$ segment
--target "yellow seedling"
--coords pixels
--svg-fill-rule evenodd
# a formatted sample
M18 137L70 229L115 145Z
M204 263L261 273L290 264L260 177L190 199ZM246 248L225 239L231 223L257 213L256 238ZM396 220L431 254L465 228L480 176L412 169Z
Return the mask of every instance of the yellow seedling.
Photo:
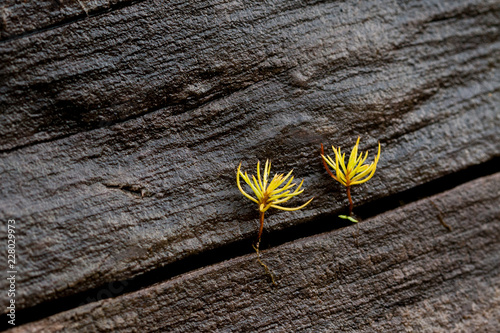
M313 200L312 198L304 204L298 207L283 207L280 205L303 192L301 188L303 181L293 190L296 185L293 181L294 177L291 175L293 170L286 174L275 174L269 182L271 163L268 159L265 164L264 172L261 178L260 166L260 162L257 163L257 179L255 176L249 177L245 171L244 175L241 171L241 162L238 167L237 174L237 185L241 193L250 200L258 204L258 208L260 213L260 226L257 240L257 244L259 244L262 234L264 223L264 213L270 208L274 208L286 211L295 211L303 208ZM246 193L243 189L240 182L240 176L247 183L255 195L254 197Z
M380 142L378 145L378 152L373 162L369 164L364 164L368 156L368 152L362 153L358 156L358 149L360 138L358 137L356 144L351 152L347 165L345 163L345 153L342 154L340 147L336 148L332 146L332 148L335 154L335 161L329 156L324 154L323 146L321 143L321 153L323 164L326 170L331 177L343 185L347 187L347 194L349 202L349 216L352 216L353 202L351 198L350 189L351 186L361 184L371 179L375 172L380 155ZM330 171L329 166L335 171L335 175Z
M267 159L262 177L260 171L260 162L257 163L257 179L255 176L249 177L245 171L244 175L241 171L241 162L238 167L237 174L237 185L241 193L246 197L257 204L260 214L260 224L257 241L254 247L257 254L257 260L264 268L266 272L270 277L274 285L276 285L274 277L268 267L260 260L259 246L263 230L264 222L264 214L270 208L274 208L287 211L295 211L303 208L313 200L312 198L304 204L298 207L283 207L280 205L303 192L301 189L303 183L303 179L295 189L293 189L297 184L292 182L295 177L291 176L293 170L286 174L275 174L269 182L270 175L271 162ZM242 187L240 181L240 176L244 180L256 196L254 197L245 192Z

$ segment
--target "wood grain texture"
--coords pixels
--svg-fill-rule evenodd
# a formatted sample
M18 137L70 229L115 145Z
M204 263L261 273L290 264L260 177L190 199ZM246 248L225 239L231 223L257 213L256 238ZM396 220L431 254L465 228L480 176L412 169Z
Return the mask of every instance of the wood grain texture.
M256 208L240 194L235 185L235 167L244 160L244 169L253 173L257 160L273 159L275 173L295 169L295 176L305 179L305 194L293 203L317 197L307 209L294 213L269 211L265 230L278 230L342 211L347 206L343 189L328 178L319 159L319 142L350 148L361 134L361 149L374 153L378 139L382 144L382 156L377 173L370 183L352 190L356 205L400 192L500 155L500 47L498 19L500 4L496 1L412 1L402 4L390 1L337 3L283 1L257 2L243 6L235 2L191 3L146 2L25 37L2 42L0 72L7 78L0 88L1 126L1 186L0 219L17 218L20 222L20 288L16 301L20 309L142 273L227 243L256 237ZM2 291L8 282L0 281Z
M262 253L263 258L277 276L278 285L274 288L266 278L254 255L247 255L177 277L131 294L90 304L17 328L10 332L132 332L139 326L143 332L263 332L330 332L334 331L379 332L495 332L500 330L500 223L500 173L461 185L454 189L380 215L359 224L359 232L352 226L331 232L290 242ZM452 227L451 233L440 224L438 214Z
M160 109L166 116L188 111L206 103L245 89L259 82L279 81L274 91L284 85L292 95L312 94L309 110L325 106L355 120L368 111L378 111L370 119L376 123L389 122L416 105L427 102L448 87L454 92L461 87L468 92L455 98L480 99L498 88L499 29L498 24L499 1L413 1L403 4L396 1L328 2L279 1L270 3L258 1L244 5L238 2L219 0L207 5L202 2L186 2L144 1L139 4L18 39L2 43L0 72L5 79L0 92L1 124L0 149L8 150L105 126ZM278 107L289 110L295 105L282 102ZM473 90L462 87L475 83Z
M22 37L28 34L34 34L49 29L56 28L61 25L68 24L80 19L84 19L97 14L111 9L118 6L124 6L133 2L129 0L51 0L28 1L4 0L0 6L1 23L0 26L0 41L9 39Z

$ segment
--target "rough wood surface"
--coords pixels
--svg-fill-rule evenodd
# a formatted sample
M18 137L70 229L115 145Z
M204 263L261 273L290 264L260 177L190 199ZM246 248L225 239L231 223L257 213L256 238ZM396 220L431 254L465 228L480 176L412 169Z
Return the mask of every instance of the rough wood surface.
M382 156L377 173L369 184L353 190L356 205L401 191L500 156L500 34L498 1L411 1L403 4L390 1L362 2L298 2L289 0L242 5L232 2L168 4L149 1L23 37L2 41L0 72L5 79L0 88L1 125L1 219L14 218L20 220L19 279L20 288L16 300L20 309L144 272L229 242L256 237L256 209L235 188L235 166L244 160L244 169L253 172L257 159L272 158L276 173L295 168L296 177L305 178L305 194L295 203L316 196L309 208L295 213L269 211L265 229L278 230L342 210L346 205L343 189L332 182L322 168L318 152L320 142L350 147L361 134L361 149L374 151L378 139L382 144Z
M0 26L0 40L19 37L24 35L37 33L39 31L56 27L59 25L71 23L79 19L84 19L91 15L108 10L119 5L123 6L132 3L132 1L114 0L45 0L31 1L3 0L0 6L1 23Z
M278 284L275 288L267 280L254 255L248 255L199 270L127 295L86 305L18 328L10 332L129 332L140 326L142 332L264 332L317 332L321 331L394 332L496 332L500 330L500 237L500 172L463 185L447 192L401 207L360 223L358 232L355 226L291 242L262 253L263 258L277 276ZM440 222L440 217L453 229L450 233Z
M0 149L9 149L61 137L118 122L160 109L165 117L188 111L206 103L251 87L268 86L269 92L282 91L273 100L275 107L298 113L305 103L309 111L327 110L356 121L360 118L380 125L382 131L410 109L423 104L428 107L446 91L456 93L454 104L466 98L469 103L479 103L498 88L499 26L498 28L499 1L410 1L406 3L395 1L308 2L283 0L272 3L257 1L243 5L235 1L219 0L210 3L185 1L147 1L89 18L2 43L0 72L5 79L0 92L1 122ZM250 95L246 104L238 106L253 112L271 107L258 102L269 97L265 90ZM297 105L289 99L293 96L297 99L314 99ZM442 111L454 106L441 104ZM337 128L345 128L341 121Z

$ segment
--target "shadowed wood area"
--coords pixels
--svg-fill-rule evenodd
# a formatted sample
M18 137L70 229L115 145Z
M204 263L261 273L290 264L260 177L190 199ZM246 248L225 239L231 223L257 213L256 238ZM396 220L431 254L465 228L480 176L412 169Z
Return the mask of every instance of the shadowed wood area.
M235 332L254 331L290 331L297 332L322 331L371 331L495 332L500 330L500 265L500 173L465 184L449 191L382 214L359 224L359 232L352 226L331 232L297 240L263 252L263 258L277 276L278 284L276 288L267 282L254 254L236 258L118 298L97 302L32 323L11 332L43 332L74 331L127 332L133 327L141 327L143 332L163 331L174 332L215 331ZM440 217L453 229L450 233L440 222Z
M290 244L308 244L296 230L346 213L347 201L344 188L329 177L322 165L319 152L321 142L332 156L331 144L349 152L360 135L360 151L369 151L368 163L372 161L379 141L383 151L374 177L368 183L352 188L355 212L364 204L363 216L372 217L379 213L397 221L395 213L367 205L385 199L397 200L402 193L464 171L471 179L486 176L472 171L499 161L500 149L500 1L491 1L279 1L73 1L7 2L0 6L4 17L0 45L0 219L18 221L16 308L21 311L85 293L109 283L141 277L228 246L250 245L257 235L258 213L254 204L242 196L236 186L236 166L254 175L257 161L273 160L272 175L294 169L295 179L304 179L304 193L288 203L294 207L316 197L304 210L293 212L270 210L266 214L263 242L272 245L271 233L291 231ZM270 290L251 256L206 268L209 272L245 265L247 273L234 280L262 286L248 291L247 300L257 300ZM305 268L308 259L283 245L264 254L280 277ZM457 286L493 272L493 261L480 261L486 270L470 270L449 280ZM101 309L100 303L70 310L84 313L73 324L84 330L89 309ZM368 231L379 217L361 224L360 249L370 243ZM373 295L367 293L366 307L387 303L381 297L384 287L377 288ZM433 303L422 303L424 298L415 301L424 321ZM422 295L432 295L424 274L418 284ZM408 216L405 227L421 221L420 213ZM344 320L344 325L361 325L362 316ZM331 288L316 278L307 288ZM464 195L454 194L456 207L465 207ZM170 274L166 286L187 279ZM377 253L377 245L379 234L373 233L370 248ZM398 268L411 271L414 263L400 262ZM464 289L458 288L456 294L446 291L443 297L457 298ZM335 237L356 229L352 227L332 232ZM490 251L489 245L478 242L476 251ZM456 243L451 250L461 254L465 243ZM287 302L299 302L301 294L291 294ZM0 279L0 290L8 290L8 280ZM261 329L270 329L279 322L279 315L273 324L262 324ZM282 261L268 257L270 253L290 258ZM0 306L5 314L8 300L2 297ZM133 290L131 305L143 291ZM334 306L339 316L349 309ZM458 317L442 320L451 325ZM498 233L493 222L485 224ZM7 271L5 262L0 262L0 269ZM254 308L249 302L243 312ZM160 276L153 283L164 282ZM206 321L204 328L213 329Z

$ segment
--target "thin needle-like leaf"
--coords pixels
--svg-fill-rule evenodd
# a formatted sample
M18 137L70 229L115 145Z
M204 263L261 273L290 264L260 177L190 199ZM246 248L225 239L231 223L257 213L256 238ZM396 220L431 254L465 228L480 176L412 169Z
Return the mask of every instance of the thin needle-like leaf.
M380 142L378 145L378 152L373 162L369 164L364 164L368 156L368 152L365 152L364 157L362 152L358 155L360 138L359 136L350 154L347 166L345 164L345 153L342 153L340 147L336 148L332 145L332 149L335 155L335 161L329 156L324 154L323 149L323 145L321 145L322 151L321 155L326 169L330 176L347 188L347 193L350 204L350 212L351 214L353 205L350 194L350 186L361 184L371 179L375 172L380 156ZM333 173L328 167L330 167L335 173L335 177Z

